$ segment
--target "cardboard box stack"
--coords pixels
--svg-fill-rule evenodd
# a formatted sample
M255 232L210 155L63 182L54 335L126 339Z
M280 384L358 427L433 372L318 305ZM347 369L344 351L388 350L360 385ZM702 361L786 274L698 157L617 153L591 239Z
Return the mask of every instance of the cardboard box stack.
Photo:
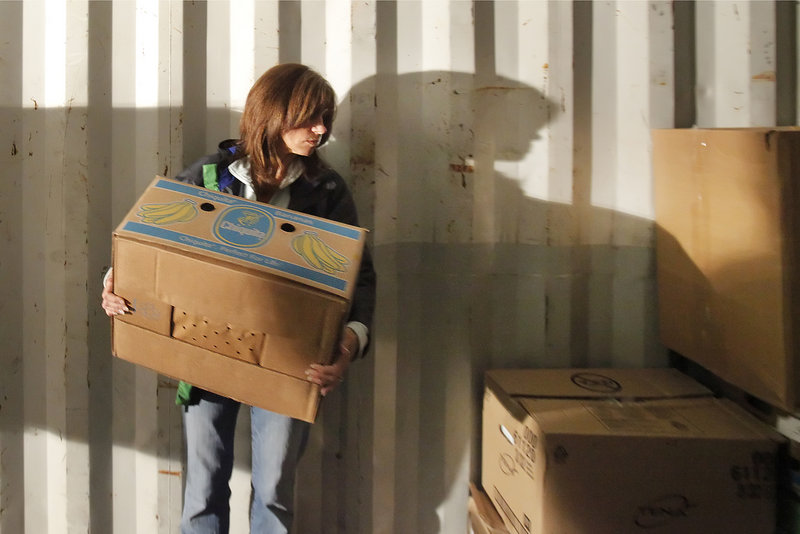
M798 409L800 376L800 312L798 268L800 260L800 181L800 128L745 128L741 129L687 129L655 130L652 135L657 233L657 271L660 331L663 344L725 381L771 405L792 412Z
M545 370L498 370L486 372L482 433L482 485L510 532L520 534L621 534L648 531L663 533L773 533L776 515L776 456L780 439L777 433L731 402L711 396L706 388L674 369L549 369Z
M313 422L319 406L319 389L304 378L309 363L328 361L341 331L357 281L366 230L157 177L115 230L112 241L115 292L132 303L133 314L115 317L112 329L113 353L118 357L237 400Z

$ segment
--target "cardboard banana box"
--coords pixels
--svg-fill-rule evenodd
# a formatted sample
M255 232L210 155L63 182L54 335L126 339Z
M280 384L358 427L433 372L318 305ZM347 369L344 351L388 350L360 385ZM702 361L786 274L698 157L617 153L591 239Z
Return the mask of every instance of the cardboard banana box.
M236 197L157 176L112 234L115 293L129 301L134 312L112 320L112 347L115 356L245 403L313 422L319 407L319 389L305 379L305 371L310 363L329 361L346 318L357 280L367 230Z

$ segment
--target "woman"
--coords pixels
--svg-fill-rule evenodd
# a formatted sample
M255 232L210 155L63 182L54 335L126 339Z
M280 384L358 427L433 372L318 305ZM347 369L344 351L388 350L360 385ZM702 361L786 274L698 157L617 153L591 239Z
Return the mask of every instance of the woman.
M213 189L353 225L358 224L354 201L343 179L322 161L316 149L328 140L336 109L334 92L327 81L307 66L296 64L283 64L271 68L259 78L249 92L240 124L240 139L221 142L217 153L203 158L176 176L181 180ZM233 465L233 441L239 402L181 383L177 402L185 404L184 421L187 448L186 483L181 533L229 532L229 482ZM252 442L252 498L250 520L252 533L285 533L290 531L293 515L295 469L305 447L309 430L308 423L250 406ZM375 275L369 253L365 251L350 314L331 365L312 364L306 372L308 380L319 385L324 396L342 381L351 361L363 354L367 345L375 298ZM113 293L113 276L107 276L103 292L103 307L109 316L128 312L125 301Z

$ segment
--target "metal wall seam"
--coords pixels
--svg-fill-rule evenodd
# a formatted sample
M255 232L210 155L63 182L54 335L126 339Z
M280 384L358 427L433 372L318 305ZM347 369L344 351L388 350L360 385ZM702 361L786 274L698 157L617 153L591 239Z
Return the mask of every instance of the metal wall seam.
M400 465L395 453L398 430L398 348L397 339L399 327L398 303L399 297L397 262L392 252L398 237L398 170L397 145L387 136L378 133L397 128L399 111L399 89L395 81L398 64L396 49L398 27L396 2L375 2L375 98L374 139L375 192L372 241L374 248L376 269L380 274L377 292L377 307L374 321L376 332L383 332L373 339L374 379L373 428L371 517L372 531L376 533L394 533L394 521L399 512L395 504L397 495L397 471Z
M65 395L67 390L66 361L66 298L64 185L62 181L65 144L63 126L65 99L66 5L58 2L48 11L42 3L25 3L23 10L23 99L23 107L27 108L24 124L27 139L26 148L29 156L23 167L22 203L26 206L22 213L23 267L23 364L24 468L25 528L42 532L54 532L67 521L67 479L66 468L68 451Z
M95 301L89 297L89 225L91 221L88 188L89 181L87 144L89 49L88 1L67 2L63 23L65 27L65 98L61 106L65 107L64 129L63 192L65 247L65 316L67 322L65 336L65 401L67 434L66 475L66 523L68 532L81 532L89 521L91 488L90 479L89 391L86 386L89 364L87 347L89 338L88 311L89 303ZM55 524L54 531L63 531L62 526Z
M3 347L0 351L0 364L3 370L0 376L0 492L0 532L24 532L25 511L24 482L25 449L24 416L24 359L25 354L23 301L25 293L23 274L25 267L23 263L24 243L20 238L23 231L23 206L24 162L26 152L25 115L28 111L23 107L23 15L24 7L21 2L0 4L0 33L5 36L0 42L0 80L0 121L4 126L0 131L0 163L3 168L3 192L0 196L0 243L4 256L0 263L0 337L3 341Z

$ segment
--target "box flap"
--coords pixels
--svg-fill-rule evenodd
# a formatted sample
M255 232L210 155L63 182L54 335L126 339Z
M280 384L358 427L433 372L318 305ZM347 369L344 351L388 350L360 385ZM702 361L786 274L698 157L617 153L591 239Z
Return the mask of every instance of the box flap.
M800 256L800 240L796 238L800 192L796 179L800 165L800 130L796 127L770 128L669 129L652 131L655 202L657 276L660 338L663 344L733 385L770 404L791 411L796 410L800 368L796 361L800 318L796 267Z
M468 504L469 517L474 518L472 526L475 530L475 534L508 534L509 532L505 526L502 519L484 490L476 484L471 482L469 485L470 495L470 500Z
M139 199L114 232L116 236L158 244L284 277L348 299L352 298L358 276L366 233L364 229L275 207L158 176Z
M627 401L554 399L538 399L524 398L519 401L535 419L542 431L549 435L647 437L657 437L675 439L712 439L722 441L730 440L775 441L780 439L777 433L730 401L712 397Z
M125 359L176 379L183 380L212 392L232 398L240 402L313 423L316 417L321 399L318 386L306 380L247 363L241 360L220 355L200 347L179 341L124 322L116 322L112 334L112 345L115 356L126 355ZM228 383L236 384L236 392L224 387ZM219 382L219 376L225 376L226 383Z
M504 392L512 397L590 399L606 398L611 399L649 399L710 396L712 392L696 381L673 368L625 369L589 368L585 369L503 369L486 371L486 382L488 387Z

